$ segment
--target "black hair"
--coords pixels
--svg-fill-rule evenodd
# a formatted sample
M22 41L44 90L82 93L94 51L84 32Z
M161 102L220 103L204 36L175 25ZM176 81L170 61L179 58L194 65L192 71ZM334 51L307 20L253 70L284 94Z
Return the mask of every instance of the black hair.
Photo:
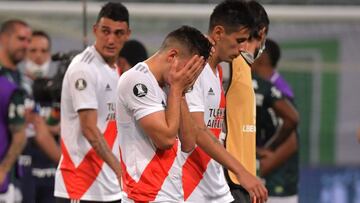
M250 12L244 1L236 1L226 0L216 6L213 11L210 17L209 30L209 31L213 31L214 27L220 25L224 27L227 34L238 31L242 28L247 28L252 29L253 25L254 25L254 21Z
M49 50L51 47L51 41L50 37L45 31L39 30L34 30L32 33L32 37L43 37L47 39L49 46Z
M270 39L267 39L265 43L265 47L266 47L264 51L266 52L268 56L272 67L274 69L276 68L279 60L281 56L281 51L279 45L274 41Z
M146 49L142 43L136 40L130 40L126 42L125 43L119 54L119 56L124 57L128 62L130 66L134 66L135 65L139 62L146 60L148 57L148 55Z
M207 60L210 54L211 48L212 46L208 39L198 30L195 28L188 26L185 25L169 33L162 44L161 48L159 49L164 49L170 45L174 42L176 42L188 49L191 55L192 54L197 54L204 57L205 60Z
M254 26L250 34L250 38L254 38L259 39L260 35L260 29L261 31L264 27L265 29L265 33L267 34L269 29L269 25L270 23L269 18L266 11L262 5L256 1L252 0L246 3L249 9L254 20Z
M110 3L106 3L101 9L99 13L96 22L98 23L102 17L107 18L108 18L114 21L118 21L125 22L129 25L129 13L126 7L122 4L121 3L109 2Z
M10 32L14 31L15 24L16 25L21 25L26 27L30 27L29 26L25 21L18 19L10 19L12 20L8 20L2 23L0 30L0 34L2 34L6 32Z

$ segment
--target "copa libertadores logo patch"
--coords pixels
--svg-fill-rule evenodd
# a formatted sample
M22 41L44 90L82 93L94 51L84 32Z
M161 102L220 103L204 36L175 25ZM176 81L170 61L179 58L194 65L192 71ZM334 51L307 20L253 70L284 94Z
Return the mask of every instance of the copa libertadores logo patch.
M134 96L135 94L138 97L143 97L147 94L148 90L146 86L143 84L139 83L135 85L133 89Z
M80 78L81 79L76 80L75 85L76 89L79 90L83 90L87 87L87 83L84 79Z

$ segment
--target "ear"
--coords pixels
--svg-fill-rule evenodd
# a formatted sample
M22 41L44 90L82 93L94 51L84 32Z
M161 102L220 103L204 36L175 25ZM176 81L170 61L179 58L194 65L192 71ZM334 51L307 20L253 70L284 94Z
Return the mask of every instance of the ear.
M167 53L167 62L172 63L175 58L179 56L179 50L175 48L172 48L168 50Z
M259 31L259 35L261 39L262 42L266 37L266 28L264 27Z
M220 41L225 33L225 28L223 26L219 25L218 25L214 27L211 33L212 38L216 41L214 42L216 42Z
M127 36L126 35L126 40L128 40L131 35L132 31L129 27L128 29Z
M98 28L97 24L94 24L93 27L93 33L95 36L96 31L97 33Z

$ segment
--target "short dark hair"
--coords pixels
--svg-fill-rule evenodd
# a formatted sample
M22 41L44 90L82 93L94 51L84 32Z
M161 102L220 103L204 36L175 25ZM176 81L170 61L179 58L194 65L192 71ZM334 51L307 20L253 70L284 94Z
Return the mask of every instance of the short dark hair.
M252 0L248 2L247 1L247 6L248 6L252 16L254 20L254 26L250 34L250 38L257 38L257 40L260 36L259 32L264 28L265 28L265 32L266 34L268 33L270 21L266 11L262 5L256 1Z
M51 47L51 41L50 37L45 31L39 30L34 30L32 33L32 37L43 37L47 39L49 46L49 50Z
M6 32L10 32L14 31L15 24L16 25L21 25L26 27L30 27L29 26L25 21L18 19L10 19L12 20L8 20L2 23L0 30L0 34L2 34Z
M246 2L240 1L234 1L226 0L216 6L213 11L210 17L209 30L209 32L213 30L215 26L220 25L224 27L227 34L240 30L238 29L240 28L247 28L252 29L254 22L254 21L250 12L248 8L245 3Z
M265 43L265 50L264 50L267 54L269 58L272 68L276 69L279 60L281 56L281 51L279 46L275 41L271 39L267 39Z
M130 66L134 66L135 65L139 62L146 60L148 57L148 55L145 46L140 42L136 40L130 40L126 42L125 43L119 54L119 56L124 57L128 62Z
M104 18L108 18L114 21L118 21L125 22L129 25L129 13L126 7L122 4L121 3L109 2L110 3L106 3L101 9L98 15L96 22L97 23L99 22L101 18L106 17Z
M185 25L169 33L164 40L160 49L164 49L171 45L175 41L189 50L190 54L198 54L204 57L205 60L207 60L210 54L211 48L212 46L208 39L198 30L195 28L188 26Z

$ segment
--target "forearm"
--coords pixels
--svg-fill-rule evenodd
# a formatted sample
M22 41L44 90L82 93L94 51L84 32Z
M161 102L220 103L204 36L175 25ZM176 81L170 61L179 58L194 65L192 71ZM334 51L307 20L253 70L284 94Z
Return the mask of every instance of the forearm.
M41 149L54 163L58 163L60 159L61 153L60 147L57 144L55 140L54 136L52 136L50 132L46 133L42 132L44 133L37 133L37 136L36 134L35 139L37 143Z
M112 170L120 177L121 173L120 163L119 161L114 155L109 147L109 146L101 133L97 127L94 127L83 130L83 133L86 134L86 137L90 137L92 138L88 140L90 144L97 154L105 163L109 165Z
M172 137L170 138L177 136L177 134L180 124L180 108L182 97L182 92L178 89L175 87L170 87L170 89L167 100L167 107L165 112L165 116L167 127L167 128L168 133L165 134Z
M181 111L180 128L179 138L181 143L181 147L182 151L187 152L189 152L194 149L196 141L196 138L194 121L191 116L188 107L187 103L185 98L183 98L181 102L181 108L180 106Z
M196 144L203 150L213 159L219 163L224 167L232 172L237 175L241 176L241 174L246 173L247 173L246 169L242 166L240 162L235 159L229 152L227 152L223 145L220 142L211 132L205 125L204 127L199 129L197 133Z
M12 134L12 140L10 145L5 156L1 162L0 165L3 171L8 172L9 172L11 168L16 161L18 157L24 149L26 142L25 130L23 126L19 127L10 127ZM14 129L17 128L19 129Z
M277 168L289 159L298 149L298 145L297 140L296 131L293 131L290 136L290 137L285 140L274 152L274 157L276 161L275 160L273 167L271 168Z
M296 126L296 123L292 122L288 120L284 120L284 122L282 126L280 128L277 135L276 134L276 139L273 140L273 141L268 147L273 150L277 148L286 140L290 137L291 133L295 130Z

